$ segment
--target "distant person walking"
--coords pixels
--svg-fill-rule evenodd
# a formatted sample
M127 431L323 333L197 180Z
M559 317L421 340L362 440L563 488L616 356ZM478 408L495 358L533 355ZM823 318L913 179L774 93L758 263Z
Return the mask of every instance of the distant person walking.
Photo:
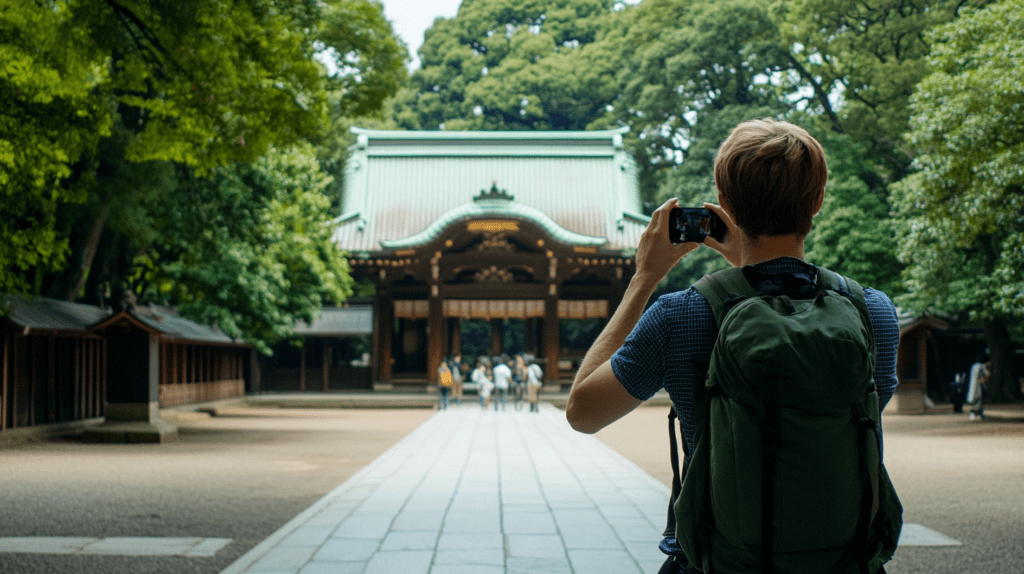
M969 383L965 404L970 405L971 409L969 416L969 420L984 420L983 404L983 400L987 384L990 374L990 364L985 356L979 356L978 360L971 367Z
M496 393L494 405L497 412L500 401L501 410L504 411L507 403L508 392L512 378L512 372L508 364L508 357L503 355L496 360L496 364L493 369L494 384Z
M449 359L449 368L451 372L453 380L452 391L452 398L456 405L461 405L463 393L463 382L462 361L461 354L457 353Z
M446 362L442 361L437 370L438 376L439 402L439 410L446 410L448 406L450 393L454 382L451 370Z
M516 354L511 368L512 374L512 392L515 410L521 410L522 404L526 391L526 383L527 373L526 360L522 354Z
M526 382L531 412L539 412L539 395L543 385L542 379L543 377L543 372L540 366L530 356L526 370Z
M492 390L494 385L490 378L488 371L489 360L485 357L481 356L478 358L476 367L472 373L471 378L477 385L479 400L481 407L485 408L489 405Z

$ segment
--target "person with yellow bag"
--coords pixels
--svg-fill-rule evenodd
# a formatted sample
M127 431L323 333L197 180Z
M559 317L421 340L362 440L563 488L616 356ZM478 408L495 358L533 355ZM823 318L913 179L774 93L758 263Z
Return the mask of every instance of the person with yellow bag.
M449 397L454 381L452 373L447 363L443 360L438 368L439 407L439 410L446 410L448 406Z

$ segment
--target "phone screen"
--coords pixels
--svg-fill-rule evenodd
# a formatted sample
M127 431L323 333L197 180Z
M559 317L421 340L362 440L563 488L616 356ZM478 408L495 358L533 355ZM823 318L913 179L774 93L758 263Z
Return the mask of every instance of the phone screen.
M709 209L692 207L677 207L670 210L669 225L669 238L674 243L679 243L691 241L703 243L705 237L710 236L720 242L725 237L726 226L714 211Z

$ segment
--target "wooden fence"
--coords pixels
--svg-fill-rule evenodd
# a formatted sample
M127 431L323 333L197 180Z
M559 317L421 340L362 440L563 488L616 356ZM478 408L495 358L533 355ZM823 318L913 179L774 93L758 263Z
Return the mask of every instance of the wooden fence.
M160 344L160 362L159 399L160 406L164 407L244 396L245 389L244 376L244 366L250 352L247 348L228 346L215 346L162 340Z
M90 419L104 416L106 391L106 376L107 361L106 342L103 338L83 332L66 332L48 333L35 331L28 335L3 334L2 373L0 380L0 432L30 426Z

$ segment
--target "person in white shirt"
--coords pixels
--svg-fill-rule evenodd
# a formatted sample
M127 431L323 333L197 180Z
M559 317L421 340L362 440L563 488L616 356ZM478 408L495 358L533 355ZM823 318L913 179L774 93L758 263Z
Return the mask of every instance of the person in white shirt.
M528 398L531 412L539 412L539 394L543 384L542 380L543 372L539 365L530 356L527 360L526 375L526 381L528 394Z
M485 408L489 405L492 390L494 385L488 372L489 361L486 357L480 356L478 358L476 367L471 376L472 380L476 383L481 407Z
M496 393L494 404L496 410L498 410L499 401L501 406L501 410L505 410L510 383L512 379L512 372L508 364L508 357L503 355L496 361L496 365L493 369L494 382Z
M971 411L969 414L969 420L984 420L983 403L984 388L988 381L990 372L990 363L983 355L971 366L969 384L965 404L971 406Z

